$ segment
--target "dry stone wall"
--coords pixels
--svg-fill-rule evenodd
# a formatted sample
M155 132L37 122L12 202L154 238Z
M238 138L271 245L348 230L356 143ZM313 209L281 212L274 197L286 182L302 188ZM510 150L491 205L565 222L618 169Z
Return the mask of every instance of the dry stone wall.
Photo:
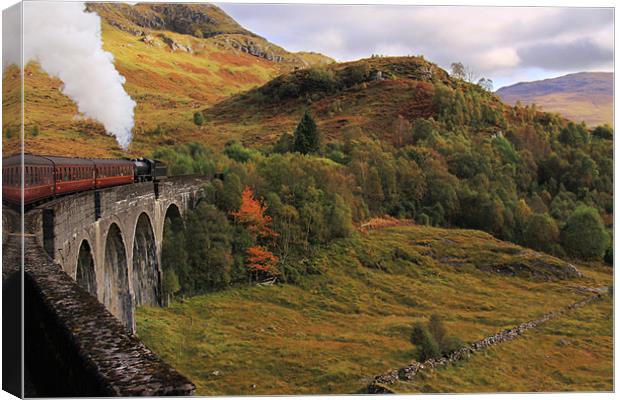
M372 394L388 394L394 392L388 387L398 381L410 381L414 379L418 373L427 370L434 369L454 363L461 360L467 359L477 352L482 351L491 346L515 339L527 331L543 323L556 318L568 311L585 306L595 300L600 299L603 295L605 289L597 289L595 295L569 305L560 310L548 313L537 319L526 322L512 328L501 331L471 344L471 345L458 349L442 357L438 358L430 359L424 362L413 361L408 365L402 368L390 371L384 374L375 377L373 381L366 387L366 392Z

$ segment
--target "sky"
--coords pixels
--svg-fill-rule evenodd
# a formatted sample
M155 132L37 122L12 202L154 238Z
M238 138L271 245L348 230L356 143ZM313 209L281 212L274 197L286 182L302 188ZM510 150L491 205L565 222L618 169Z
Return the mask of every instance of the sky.
M519 82L536 80L584 71L613 71L614 45L614 17L612 8L496 7L366 5L252 4L217 4L245 28L290 51L317 51L343 62L368 57L373 54L396 56L403 55L420 55L446 69L454 62L462 62L480 76L493 79L495 89Z

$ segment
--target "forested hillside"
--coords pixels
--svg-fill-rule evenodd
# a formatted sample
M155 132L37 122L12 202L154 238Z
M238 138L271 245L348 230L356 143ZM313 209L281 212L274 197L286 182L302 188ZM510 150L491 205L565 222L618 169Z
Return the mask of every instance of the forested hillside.
M420 58L376 59L292 72L246 94L236 96L205 111L205 119L240 132L253 132L252 136L241 135L243 142L228 139L221 152L197 145L163 148L153 154L171 164L173 173L223 173L207 187L212 202L211 217L231 221L230 240L222 246L228 256L224 269L241 268L249 247L259 246L272 252L281 262L277 263L285 280L299 272L286 273L295 259L306 259L311 249L349 235L354 227L373 217L386 215L427 225L480 229L500 238L562 257L612 261L613 182L612 131L604 126L593 130L531 107L510 107L477 85L451 78L446 72ZM242 193L247 186L257 201L261 201L277 235L265 239L255 236L244 246L234 243L247 228L230 215L242 204ZM248 279L244 273L228 277L232 281ZM341 128L330 124L335 120L344 120Z

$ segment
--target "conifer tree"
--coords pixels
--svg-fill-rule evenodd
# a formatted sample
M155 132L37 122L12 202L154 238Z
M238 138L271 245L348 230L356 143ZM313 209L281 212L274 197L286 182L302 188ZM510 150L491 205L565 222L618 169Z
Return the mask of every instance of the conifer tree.
M294 133L294 139L293 150L303 154L318 153L320 149L320 139L318 130L315 122L310 114L306 111L300 121Z

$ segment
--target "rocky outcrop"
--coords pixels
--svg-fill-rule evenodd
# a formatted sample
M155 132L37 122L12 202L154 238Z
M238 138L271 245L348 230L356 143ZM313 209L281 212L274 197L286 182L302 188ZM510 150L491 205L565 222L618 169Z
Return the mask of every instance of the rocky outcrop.
M274 46L263 40L258 40L255 38L237 35L233 36L225 35L217 40L215 44L222 48L230 48L258 57L271 61L280 62L286 61L285 52L283 49ZM287 57L292 59L294 57Z
M193 48L189 45L185 45L181 43L176 41L172 38L164 34L160 34L159 36L166 45L173 51L183 51L189 53L193 53Z
M219 8L210 4L172 4L160 3L131 5L119 3L89 3L87 7L89 11L96 12L110 24L124 31L140 36L149 30L165 30L177 33L190 35L200 38L206 38L225 33L231 33L255 36L252 32L246 30Z
M196 50L189 44L180 42L165 34L169 32L192 36L199 39L209 39L214 44L222 49L238 51L274 62L286 62L298 67L306 67L316 64L324 64L334 60L317 53L306 53L294 54L241 27L237 22L216 6L209 4L170 4L162 3L129 5L121 3L90 3L86 6L89 11L98 13L107 23L123 31L139 37L141 41L150 45L166 45L173 51L181 51L192 53ZM155 40L155 36L159 36L162 42Z
M412 361L409 365L397 370L392 370L384 374L375 377L371 383L365 388L367 393L373 394L394 393L388 386L400 381L410 381L414 379L418 373L426 370L430 370L451 364L458 361L467 359L476 353L482 351L491 346L515 339L527 331L543 323L556 318L568 311L582 307L592 302L601 298L605 292L604 288L600 289L594 289L595 295L569 305L560 310L548 313L537 319L526 322L512 328L506 329L473 343L470 345L456 350L442 357L428 360L423 362Z

